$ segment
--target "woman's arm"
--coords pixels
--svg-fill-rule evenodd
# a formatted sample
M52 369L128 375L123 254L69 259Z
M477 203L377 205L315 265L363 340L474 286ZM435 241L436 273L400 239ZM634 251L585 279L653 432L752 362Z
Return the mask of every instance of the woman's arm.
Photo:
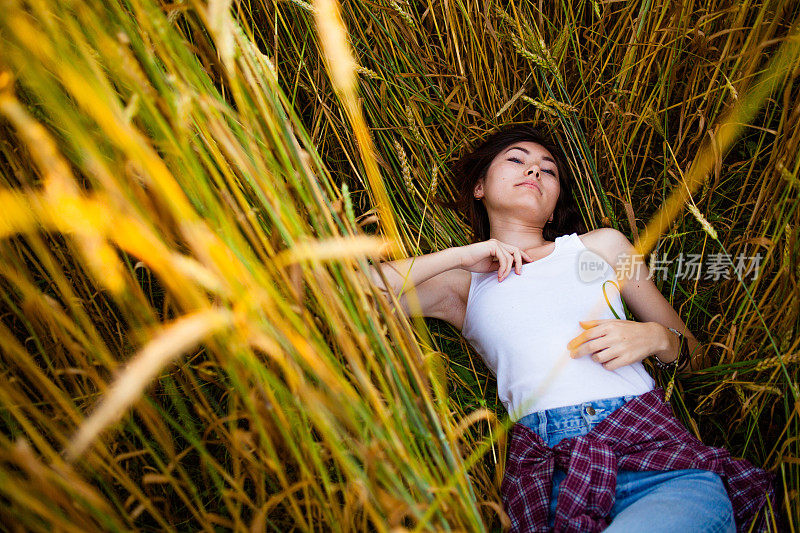
M685 324L678 314L661 293L649 277L649 272L645 263L635 255L636 249L624 234L613 228L601 228L591 232L592 251L602 256L619 273L624 261L628 261L622 276L621 292L625 302L639 321L653 323L654 333L660 341L657 345L661 348L656 353L661 362L670 362L678 357L679 338L666 328L671 327L684 334L688 347L688 351L692 356L688 364L682 370L698 370L704 366L698 350L699 342Z
M522 263L534 259L516 246L492 239L461 246L455 246L441 251L379 264L380 269L387 281L389 288L383 283L374 265L370 265L370 275L375 284L385 292L390 289L395 295L400 294L400 303L405 313L443 319L460 328L470 283L470 272L497 272L497 281L502 282L513 270L519 275L522 271ZM409 309L405 296L408 290L414 287L421 309Z
M390 288L395 295L400 294L400 303L404 312L446 320L460 328L470 282L470 272L496 272L500 283L514 270L519 276L524 261L531 261L532 257L518 247L492 238L487 240L424 255L387 262L379 263L381 271L386 278ZM414 288L420 304L420 309L409 309L405 296L409 288ZM388 292L375 267L370 265L370 274L373 280L384 292Z
M374 283L384 292L389 292L376 268L380 268L392 292L399 297L399 302L403 311L407 315L417 315L410 307L406 296L410 288L415 288L419 302L421 316L428 316L441 319L442 312L453 295L452 284L444 273L461 267L461 256L457 247L452 247L440 251L428 254L401 259L389 262L380 262L378 266L370 265L370 275Z

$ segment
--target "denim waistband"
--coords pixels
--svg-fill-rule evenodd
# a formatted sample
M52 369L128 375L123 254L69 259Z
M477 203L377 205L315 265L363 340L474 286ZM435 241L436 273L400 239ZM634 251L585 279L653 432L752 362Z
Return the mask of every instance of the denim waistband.
M568 430L583 426L588 429L592 427L601 421L612 412L638 395L624 395L587 401L572 405L558 407L530 413L521 418L517 422L533 430L546 440L547 436L559 430Z

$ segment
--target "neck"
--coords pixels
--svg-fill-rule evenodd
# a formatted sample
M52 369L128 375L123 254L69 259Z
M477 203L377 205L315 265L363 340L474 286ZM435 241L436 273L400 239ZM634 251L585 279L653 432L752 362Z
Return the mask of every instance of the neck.
M536 222L527 223L503 221L498 221L490 223L490 237L498 240L502 242L516 246L523 250L528 250L535 249L550 244L543 236L544 223Z

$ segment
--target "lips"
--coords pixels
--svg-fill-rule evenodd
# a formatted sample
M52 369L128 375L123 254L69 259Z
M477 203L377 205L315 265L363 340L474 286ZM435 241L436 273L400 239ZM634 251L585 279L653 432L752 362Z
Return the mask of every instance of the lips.
M528 180L525 181L520 183L519 182L518 186L522 186L530 188L534 188L540 192L541 194L541 191L539 187L535 182Z

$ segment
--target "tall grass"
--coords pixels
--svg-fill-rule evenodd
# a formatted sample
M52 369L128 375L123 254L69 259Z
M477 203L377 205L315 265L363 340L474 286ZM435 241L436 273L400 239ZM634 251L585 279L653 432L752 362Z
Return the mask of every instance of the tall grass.
M549 125L574 163L582 214L589 227L614 226L630 236L644 252L763 255L758 278L684 279L672 267L657 283L704 345L705 369L676 379L653 372L668 391L678 415L698 437L778 473L782 508L771 513L793 531L799 523L798 364L798 226L799 6L789 3L563 2L536 4L367 2L162 2L140 0L51 2L3 0L0 21L0 278L3 303L0 325L0 511L4 523L26 530L229 529L242 530L497 529L505 524L499 497L508 424L490 374L454 328L440 321L409 320L397 312L366 275L367 260L415 255L470 242L463 219L431 202L453 194L446 163L502 122L535 121Z

